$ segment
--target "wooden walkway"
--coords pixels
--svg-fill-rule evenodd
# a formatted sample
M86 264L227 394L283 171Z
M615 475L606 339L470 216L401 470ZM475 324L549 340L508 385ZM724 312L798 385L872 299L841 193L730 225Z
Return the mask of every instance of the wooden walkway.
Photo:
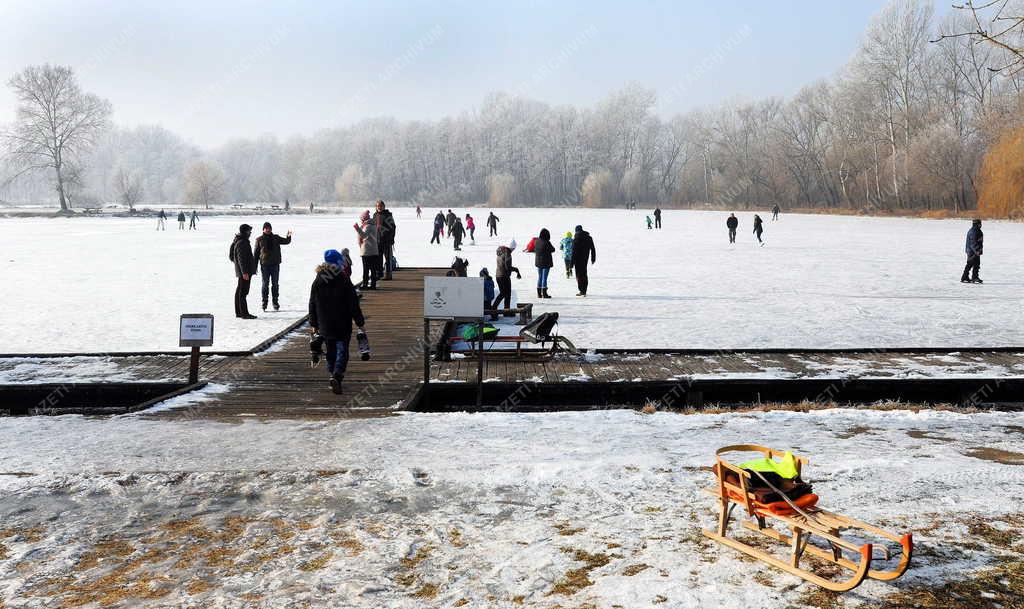
M146 415L163 418L207 418L228 419L240 417L275 418L346 418L390 415L418 390L423 373L422 354L422 288L424 275L443 274L443 270L409 268L396 271L393 281L380 281L378 291L365 291L361 304L372 349L372 359L360 361L354 339L350 347L350 360L345 378L343 395L335 395L329 390L327 373L323 363L311 369L307 326L300 327L265 352L247 357L232 358L209 376L203 377L211 386L226 385L228 390L186 408L165 410Z

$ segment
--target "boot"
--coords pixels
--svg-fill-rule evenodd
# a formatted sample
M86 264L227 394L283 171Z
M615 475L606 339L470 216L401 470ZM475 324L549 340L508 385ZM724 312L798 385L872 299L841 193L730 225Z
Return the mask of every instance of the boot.
M341 395L343 392L342 387L343 375L339 374L333 374L330 380L330 387L332 391L335 395Z
M542 288L537 287L537 296L539 299L544 297L543 296Z
M545 298L551 298L551 297L548 293L548 288L543 288L542 291L542 297Z

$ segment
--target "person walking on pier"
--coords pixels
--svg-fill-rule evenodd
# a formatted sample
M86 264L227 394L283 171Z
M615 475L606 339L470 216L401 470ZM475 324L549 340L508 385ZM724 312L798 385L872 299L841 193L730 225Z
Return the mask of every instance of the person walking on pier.
M596 248L593 240L591 236L581 225L576 225L573 241L573 265L576 277L578 288L577 296L585 297L589 286L588 269L588 263L592 264L596 262Z
M496 257L495 278L498 288L498 294L490 308L494 309L503 308L507 309L511 307L511 277L514 272L518 279L522 278L519 269L513 265L512 256L516 245L514 240L508 245L502 245L497 248ZM504 307L498 306L504 301Z
M165 210L161 209L157 216L158 220L156 230L165 230L166 215Z
M654 225L656 229L662 229L662 210L657 206L653 213L654 217Z
M967 255L967 262L961 278L961 282L966 283L975 283L980 284L984 282L979 277L981 258L983 251L983 243L984 235L981 227L982 223L980 219L974 219L971 227L967 233L965 250Z
M550 233L547 228L542 228L534 244L535 265L538 272L537 292L538 298L552 298L548 293L548 279L550 271L553 266L553 259L552 255L555 249L551 241Z
M342 382L347 368L349 347L351 339L353 321L360 330L365 328L365 320L359 304L359 299L353 286L347 275L343 271L343 255L336 250L331 249L324 252L324 264L319 265L316 270L317 275L311 287L309 302L309 322L312 334L321 337L326 344L326 364L330 379L329 385L333 393L338 395L342 394Z
M497 236L497 225L500 219L492 212L490 212L488 217L486 223L489 229L489 237Z
M376 286L379 275L379 254L378 243L379 235L376 227L371 221L368 209L360 215L360 222L352 225L357 233L362 263L362 290L377 290Z
M756 213L754 216L754 224L753 233L755 234L758 241L762 247L764 244L762 238L763 228L763 224L762 220Z
M282 261L281 246L290 244L292 240L292 233L289 229L285 238L273 233L271 222L264 222L262 229L262 235L255 240L254 256L259 265L262 279L261 291L262 303L262 310L266 312L268 305L268 297L272 292L272 303L275 311L280 310L279 299L279 286L280 266Z
M196 210L193 210L190 217L189 230L197 230L197 226L198 214Z
M492 301L495 299L495 284L489 273L487 268L482 268L479 273L479 276L483 279L484 295L484 300L483 307L485 311L490 310ZM491 316L491 320L496 320L498 316L492 313Z
M396 232L396 224L392 212L387 210L383 200L377 200L376 205L375 212L372 220L378 231L379 239L379 243L378 247L383 267L383 280L391 281L393 269L392 261Z
M736 240L736 237L738 225L738 218L736 218L735 214L732 212L726 222L728 233L729 243L734 244Z
M237 281L234 299L235 316L242 319L256 319L256 316L250 314L247 307L247 298L250 288L251 279L256 270L256 262L249 241L252 229L250 225L242 224L232 243L229 253L229 258L234 264Z

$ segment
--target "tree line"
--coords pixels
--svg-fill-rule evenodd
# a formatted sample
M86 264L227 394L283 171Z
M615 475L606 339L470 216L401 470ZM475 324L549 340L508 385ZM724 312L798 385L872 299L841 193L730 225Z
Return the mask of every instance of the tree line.
M19 150L10 135L32 118L46 122L46 113L23 115L23 103L7 138L9 153L0 167L0 199L183 204L199 206L222 202L313 201L321 203L385 199L398 202L453 204L618 206L632 201L670 206L743 208L779 204L785 207L876 210L973 209L978 205L984 155L1004 135L1021 124L1024 75L1019 66L1019 29L992 45L976 11L955 10L940 20L928 1L894 0L872 19L854 56L831 78L808 84L791 97L727 103L670 117L657 114L657 92L632 83L591 107L554 106L520 96L493 93L475 111L435 121L401 121L384 117L283 140L270 136L230 141L215 150L203 151L160 127L118 128L105 124L103 102L79 91L77 105L92 109L94 128L55 158L52 150ZM10 81L17 92L29 72L69 68L32 67Z

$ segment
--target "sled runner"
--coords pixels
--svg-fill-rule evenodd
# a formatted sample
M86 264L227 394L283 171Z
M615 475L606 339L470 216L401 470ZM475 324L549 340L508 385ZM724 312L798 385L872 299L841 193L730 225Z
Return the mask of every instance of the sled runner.
M510 343L514 344L514 349L488 349L488 357L500 356L521 358L544 359L550 358L560 351L566 351L574 354L579 352L568 338L557 335L554 331L558 321L558 314L554 312L546 312L535 318L520 329L518 335L508 336L501 336L485 331L484 338L485 344ZM468 339L461 332L447 338L447 352L442 356L449 359L451 353L472 353L477 348L471 344L479 341L475 333ZM452 346L463 342L470 344L470 348L455 350ZM539 345L540 349L524 347L524 346ZM475 324L466 328L475 328ZM545 346L550 342L550 347Z
M808 459L758 445L733 445L718 449L713 469L717 485L703 490L718 499L720 504L717 531L703 530L705 536L829 590L843 592L855 588L866 578L890 580L900 577L909 566L913 545L911 534L897 535L861 521L817 507L818 497L799 476ZM728 529L733 510L738 504L752 519L741 523L744 528L789 546L788 561L728 535ZM852 573L846 579L835 581L800 566L801 559L808 554L816 559L837 565ZM735 465L722 458L726 453L759 452L765 457ZM895 564L886 542L896 542L901 552ZM840 537L844 530L853 530L858 542ZM788 532L779 531L772 524L783 526ZM860 542L873 538L881 543Z

